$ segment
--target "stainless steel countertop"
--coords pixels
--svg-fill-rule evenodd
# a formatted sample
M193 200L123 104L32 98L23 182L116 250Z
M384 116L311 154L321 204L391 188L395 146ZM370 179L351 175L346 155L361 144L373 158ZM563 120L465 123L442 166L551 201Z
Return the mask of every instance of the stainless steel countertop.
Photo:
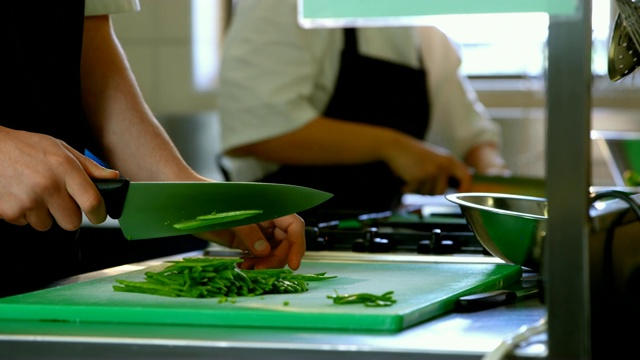
M128 325L49 322L45 324L39 323L36 331L31 321L0 321L0 358L53 358L164 359L253 359L257 357L261 359L317 359L330 357L334 359L479 359L496 348L505 339L518 332L521 327L534 324L546 315L546 309L536 298L515 304L472 313L450 313L397 333L371 333L336 331L322 331L220 327L160 325ZM140 269L166 260L201 255L196 252L108 269L63 280L59 285L83 281ZM546 348L543 335L542 342L520 349L516 354L520 357L544 357ZM361 261L419 261L418 257L387 256L366 258ZM348 254L307 252L309 259L348 258ZM460 258L449 259L439 256L440 261L466 261Z

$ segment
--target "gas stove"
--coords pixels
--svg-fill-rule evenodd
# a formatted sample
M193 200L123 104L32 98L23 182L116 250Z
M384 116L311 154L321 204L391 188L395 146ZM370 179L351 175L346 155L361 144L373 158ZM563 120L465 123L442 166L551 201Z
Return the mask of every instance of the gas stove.
M488 255L467 224L464 218L451 216L432 216L423 218L412 213L396 213L391 212L384 214L364 214L353 219L346 219L315 223L307 220L306 235L308 251L350 251L358 253L396 253L434 255L468 254L473 255Z
M307 254L312 256L316 253L342 253L342 256L376 258L386 256L421 259L428 261L439 261L443 258L454 257L459 261L467 258L474 261L500 262L487 252L478 240L464 218L458 206L448 201L442 196L404 196L402 204L395 210L377 213L349 213L349 211L333 214L324 213L320 219L305 218L307 246Z

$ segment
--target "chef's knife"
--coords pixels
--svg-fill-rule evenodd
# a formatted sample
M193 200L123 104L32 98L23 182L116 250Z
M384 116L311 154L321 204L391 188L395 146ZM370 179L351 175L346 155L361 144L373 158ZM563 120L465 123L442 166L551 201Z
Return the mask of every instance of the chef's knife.
M472 312L514 303L521 300L532 298L538 295L539 291L538 287L533 287L516 290L512 290L504 289L486 292L464 296L457 299L455 307L456 311L461 312Z
M536 297L541 298L541 294L540 289L541 287L539 274L532 272L524 272L520 281L510 285L504 289L479 293L463 296L457 299L455 306L456 311L461 312L470 312L477 311L514 303L520 301Z
M120 227L126 238L130 240L145 239L197 233L234 227L273 219L305 210L315 206L331 198L332 194L314 189L299 186L267 183L241 182L131 182L127 179L93 180L104 199L109 217L118 220ZM202 225L194 226L179 226L194 221Z

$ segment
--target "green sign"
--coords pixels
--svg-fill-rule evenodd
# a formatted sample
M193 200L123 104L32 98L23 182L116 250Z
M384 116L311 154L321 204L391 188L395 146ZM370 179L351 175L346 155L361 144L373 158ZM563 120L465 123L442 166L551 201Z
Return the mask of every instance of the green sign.
M552 15L570 16L577 15L581 0L438 0L298 0L299 21L303 26L314 27L326 27L346 25L378 26L385 25L428 25L428 20L424 18L433 15L464 14L542 12Z

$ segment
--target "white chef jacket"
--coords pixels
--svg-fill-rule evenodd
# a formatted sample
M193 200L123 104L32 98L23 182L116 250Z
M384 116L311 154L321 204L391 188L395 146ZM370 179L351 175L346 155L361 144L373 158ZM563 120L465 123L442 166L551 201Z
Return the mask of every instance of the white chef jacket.
M85 16L91 16L112 14L119 13L139 11L140 7L139 0L85 0Z
M219 104L223 151L239 146L279 136L302 127L322 113L331 98L338 74L344 39L343 29L303 29L297 24L296 0L243 0L237 2L232 23L226 38L221 68ZM448 149L461 159L472 146L485 142L501 143L500 127L489 116L466 79L459 72L460 58L457 50L446 35L434 27L415 28L358 28L357 33L359 52L364 55L417 68L423 63L426 71L431 110L430 126L424 140ZM254 181L277 169L278 165L251 158L234 158L224 156L221 163L232 181Z

